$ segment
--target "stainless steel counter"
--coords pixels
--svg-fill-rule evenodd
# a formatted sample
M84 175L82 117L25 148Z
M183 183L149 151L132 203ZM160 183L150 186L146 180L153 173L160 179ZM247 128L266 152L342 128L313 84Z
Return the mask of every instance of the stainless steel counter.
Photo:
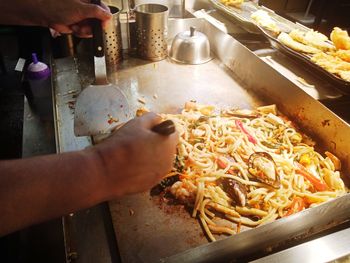
M342 258L342 262L349 262L349 258L346 260L347 255L349 254L350 234L350 229L348 228L304 243L270 255L250 262L253 263L272 263L283 262L287 263L302 262L308 263L309 262L333 262L338 259Z

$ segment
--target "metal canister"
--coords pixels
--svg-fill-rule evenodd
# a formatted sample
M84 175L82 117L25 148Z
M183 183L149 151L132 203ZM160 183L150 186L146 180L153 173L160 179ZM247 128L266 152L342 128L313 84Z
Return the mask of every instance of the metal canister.
M158 61L166 58L167 54L167 31L168 11L168 7L158 4L142 4L135 7L136 25L137 54L142 58L153 61Z
M117 7L113 6L109 6L111 12L113 16L112 17L107 23L104 29L105 49L105 55L107 67L112 67L118 64L122 59L122 46L121 31L119 17L120 11Z

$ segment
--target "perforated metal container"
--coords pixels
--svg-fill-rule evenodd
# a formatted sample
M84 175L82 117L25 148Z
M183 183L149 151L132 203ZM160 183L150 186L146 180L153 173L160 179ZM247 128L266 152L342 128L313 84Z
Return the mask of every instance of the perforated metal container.
M136 29L137 51L138 54L141 58L153 61L158 61L166 58L167 54L167 31L168 9L167 7L159 4L142 4L135 7L136 23Z
M122 44L121 31L119 17L120 11L117 7L113 6L109 6L111 12L113 16L107 23L104 29L105 49L105 55L107 67L112 67L118 64L122 59Z

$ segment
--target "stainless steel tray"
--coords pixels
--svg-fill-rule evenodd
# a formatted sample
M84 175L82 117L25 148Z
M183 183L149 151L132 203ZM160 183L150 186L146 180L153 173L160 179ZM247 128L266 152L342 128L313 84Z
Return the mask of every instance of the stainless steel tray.
M293 22L278 15L272 10L249 1L245 1L240 8L236 7L227 6L221 3L220 0L209 0L213 6L231 18L249 32L262 34L268 38L272 45L280 50L287 55L292 57L307 65L310 69L318 74L322 74L326 79L333 83L335 88L343 94L350 95L350 82L344 80L336 75L329 72L311 61L310 56L296 51L280 43L275 36L257 25L251 18L252 13L258 10L265 10L275 22L282 32L288 33L294 29L305 31L311 30L303 25Z
M259 30L258 29L253 22L250 16L253 12L257 11L259 7L254 3L250 2L250 1L242 3L241 7L239 8L228 6L225 5L220 2L220 0L209 0L212 5L227 16L228 16L241 26L243 28L247 31L251 33L260 34Z
M268 103L275 103L281 111L292 119L307 133L318 140L320 144L337 154L342 161L344 174L350 174L350 137L350 126L283 76L230 36L220 31L205 20L197 19L186 19L169 21L169 40L177 33L193 26L208 36L215 59L203 65L180 65L172 62L168 59L155 63L133 58L124 59L118 71L111 75L110 81L117 83L126 95L134 109L144 105L137 101L141 96L146 102L146 107L155 112L178 112L188 100L194 99L201 103L213 104L219 107L234 106L249 108ZM208 243L198 222L181 206L165 205L161 197L152 197L149 192L128 196L113 201L109 204L122 262L216 262L246 255L263 249L272 249L279 244L308 237L313 234L332 227L350 219L350 195L348 195L294 215L213 243Z
M343 94L350 95L350 82L344 80L336 75L329 72L323 68L311 61L311 56L307 54L300 53L288 47L283 44L272 34L262 28L259 28L263 34L270 42L273 46L280 50L285 54L292 57L305 64L313 71L317 73L321 74L328 80L334 84L333 87ZM306 29L309 30L311 29Z
M296 27L300 26L278 15L272 10L263 6L260 6L254 2L248 1L243 2L240 7L227 6L220 2L220 0L209 0L213 6L224 14L232 19L248 32L257 34L261 34L261 32L251 16L255 11L262 10L266 11L269 15L277 24L283 31L289 31Z

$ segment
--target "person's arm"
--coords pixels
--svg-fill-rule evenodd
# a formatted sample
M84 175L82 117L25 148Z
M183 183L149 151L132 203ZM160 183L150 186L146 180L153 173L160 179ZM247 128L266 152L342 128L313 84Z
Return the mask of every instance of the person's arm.
M17 160L0 161L0 205L1 209L0 224L0 236L39 222L70 213L122 195L134 193L149 189L158 182L170 170L174 157L178 134L173 134L169 136L164 136L154 133L150 129L161 120L154 114L147 114L128 123L112 136L98 145L82 151Z
M102 7L92 4L91 5L89 0L11 0L7 1L3 0L0 3L1 16L0 14L0 24L13 25L25 25L49 27L61 33L74 33L79 36L86 37L90 35L90 29L87 25L86 19L95 18L105 21L111 18L111 15L107 7L102 3Z

